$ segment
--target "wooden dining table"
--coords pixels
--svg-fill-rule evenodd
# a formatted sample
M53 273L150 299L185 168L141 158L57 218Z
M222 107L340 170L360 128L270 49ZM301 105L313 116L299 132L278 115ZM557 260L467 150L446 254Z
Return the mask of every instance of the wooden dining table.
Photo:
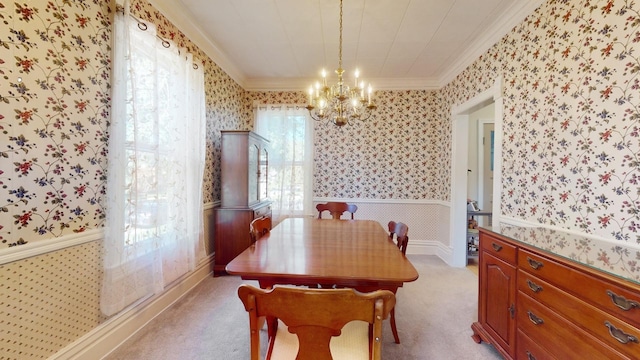
M257 280L261 288L268 289L283 284L326 288L350 287L362 292L369 292L381 289L391 291L395 294L404 283L414 281L418 278L418 272L407 258L389 238L387 233L378 222L370 220L349 220L302 218L287 218L226 265L226 273L238 276L245 280ZM391 310L391 327L396 343L400 343L395 321L395 309ZM274 335L274 319L270 319L268 328L270 336Z
M350 287L362 291L371 291L381 289L390 290L394 292L406 282L415 281L418 277L418 272L411 263L388 238L388 234L378 222L370 220L344 220L305 218L287 218L226 265L226 273L240 276L246 280L257 280L261 288L270 288L278 284L282 284L330 287Z

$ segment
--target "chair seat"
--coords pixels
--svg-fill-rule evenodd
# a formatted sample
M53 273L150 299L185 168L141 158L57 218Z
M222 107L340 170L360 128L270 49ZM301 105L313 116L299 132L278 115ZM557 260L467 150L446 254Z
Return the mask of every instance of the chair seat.
M334 360L340 360L344 359L353 360L357 360L361 359L366 360L370 359L369 350L370 346L369 339L369 323L362 321L356 320L348 323L342 328L341 335L331 339L330 346L331 353ZM289 332L285 324L279 320L276 336L271 357L272 360L295 360L298 350L298 339L296 335Z

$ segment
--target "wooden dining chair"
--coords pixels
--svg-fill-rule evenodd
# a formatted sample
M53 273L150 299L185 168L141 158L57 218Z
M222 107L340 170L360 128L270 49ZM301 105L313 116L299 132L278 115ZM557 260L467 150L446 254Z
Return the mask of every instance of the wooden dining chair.
M325 204L317 204L316 208L318 211L318 219L322 219L322 213L325 211L329 211L333 219L340 219L344 212L349 212L351 215L351 219L354 219L354 214L358 209L355 204L348 204L344 202L328 202Z
M397 222L391 221L388 223L389 235L389 239L393 242L395 242L398 248L399 248L403 255L406 255L406 251L408 244L409 239L408 236L408 226L401 222ZM395 241L393 240L395 236Z
M275 327L275 331L268 330L269 335L266 359L303 359L307 360L372 359L381 359L382 322L389 314L395 303L395 295L387 290L380 290L368 293L361 293L351 289L317 289L278 287L267 291L243 283L238 290L238 295L249 315L251 359L258 360L260 355L260 340L261 316L272 320L269 325Z
M397 246L404 256L406 254L406 250L408 243L408 226L401 222L390 221L388 224L389 234L389 240L394 243L394 236L395 238L395 242ZM395 320L395 308L391 310L390 317L390 321L391 327L395 342L400 345L399 337Z
M250 230L251 242L253 243L266 234L269 233L272 227L272 223L271 218L266 216L262 216L253 220L250 224Z

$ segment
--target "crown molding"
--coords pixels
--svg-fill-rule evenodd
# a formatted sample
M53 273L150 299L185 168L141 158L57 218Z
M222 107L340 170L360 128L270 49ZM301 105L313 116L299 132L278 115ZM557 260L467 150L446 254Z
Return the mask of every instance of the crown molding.
M477 39L452 64L449 68L445 70L439 82L440 88L445 86L452 81L464 70L513 29L517 25L521 23L525 18L533 13L542 4L547 0L521 0L513 3L506 12L502 15Z
M311 84L313 84L319 79L307 78L246 78L244 89L248 91L301 91L305 92Z
M503 15L495 22L460 56L447 68L439 79L433 78L387 78L369 79L376 90L438 90L445 86L476 60L529 15L547 0L519 0L511 5ZM248 78L202 30L189 12L180 1L170 0L148 0L157 9L235 81L243 88L248 91L303 91L318 79L302 78Z
M246 79L243 73L209 37L204 33L190 13L182 4L182 2L173 0L149 0L150 3L158 10L173 24L191 41L210 57L218 66L243 88L246 86Z
M439 90L441 87L437 79L433 78L375 78L370 80L374 87L375 90Z
M250 91L299 91L306 92L310 85L317 82L318 78L254 78L245 80L245 90ZM437 79L425 78L373 78L369 80L375 90L439 90L441 87Z

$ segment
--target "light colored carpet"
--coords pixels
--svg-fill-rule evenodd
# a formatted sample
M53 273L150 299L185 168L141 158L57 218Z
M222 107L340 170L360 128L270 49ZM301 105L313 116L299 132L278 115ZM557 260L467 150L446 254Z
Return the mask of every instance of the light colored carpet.
M466 268L451 268L436 256L416 255L407 255L420 274L419 279L400 288L397 295L396 318L401 344L395 344L388 320L383 325L382 359L469 360L502 359L493 347L484 343L476 344L471 338L472 333L470 326L477 318L477 301L478 279L475 273ZM243 281L236 276L208 277L182 299L164 312L110 354L104 360L131 359L157 360L162 359L198 360L202 359L223 360L244 360L250 358L248 317L236 293L237 288Z

